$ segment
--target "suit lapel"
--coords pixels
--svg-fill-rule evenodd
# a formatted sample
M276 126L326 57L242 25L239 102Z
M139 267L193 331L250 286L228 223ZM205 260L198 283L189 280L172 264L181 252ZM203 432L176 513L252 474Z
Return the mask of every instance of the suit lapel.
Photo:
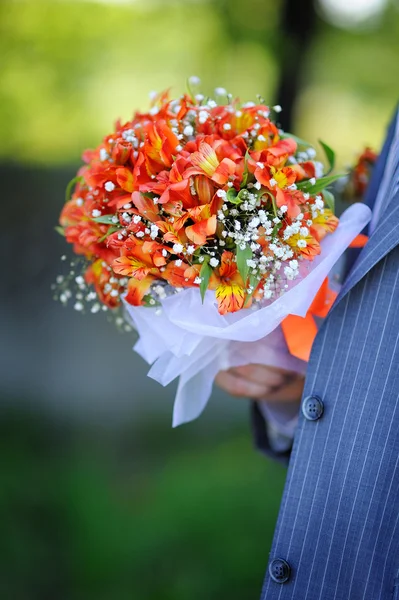
M398 113L398 109L396 109L388 129L386 138L379 157L376 164L364 198L364 203L373 210L378 192L379 188L381 184L391 146L394 138Z
M371 236L368 242L358 257L343 286L335 304L336 305L353 287L357 283L366 275L368 271L397 245L399 244L399 192L397 192L389 203L385 206L379 222L374 232Z
M389 153L394 137L398 115L398 108L396 108L392 119L388 128L387 135L381 152L373 171L370 181L365 194L364 203L373 210L384 173ZM360 254L361 250L357 248L348 248L346 252L345 279L351 271ZM370 225L367 225L362 233L368 235Z
M386 205L385 201L380 209L380 217L376 228L364 249L360 252L352 249L348 249L347 274L349 272L337 299L335 305L339 302L360 279L380 260L399 243L399 196L397 193ZM397 107L389 127L384 145L376 165L366 193L365 202L370 208L374 208L376 199L383 177L390 149L394 139L398 114ZM388 204L390 209L388 212ZM366 229L363 233L367 233Z

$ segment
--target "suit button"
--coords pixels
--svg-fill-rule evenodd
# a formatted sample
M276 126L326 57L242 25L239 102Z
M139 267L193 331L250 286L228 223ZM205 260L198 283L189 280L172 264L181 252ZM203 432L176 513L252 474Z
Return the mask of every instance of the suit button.
M324 410L324 406L322 401L319 397L315 396L308 396L303 400L302 405L302 412L304 416L307 420L314 421L319 419L322 415Z
M269 573L272 580L277 583L282 584L288 581L291 573L291 569L289 564L284 559L278 558L272 561L269 565Z

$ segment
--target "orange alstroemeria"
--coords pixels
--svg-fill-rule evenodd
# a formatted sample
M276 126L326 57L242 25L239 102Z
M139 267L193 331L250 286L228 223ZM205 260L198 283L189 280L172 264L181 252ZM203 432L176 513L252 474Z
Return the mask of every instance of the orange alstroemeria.
M192 241L196 245L202 245L206 243L207 238L215 234L217 225L217 220L216 215L213 215L209 218L204 220L187 227L186 230L186 234L190 241Z
M209 289L215 290L215 294L218 305L219 313L223 315L229 312L235 312L243 308L245 302L246 294L244 283L238 271L235 260L235 256L232 252L226 251L222 254L220 267L214 271L211 277L209 285Z
M316 256L320 254L321 248L318 240L309 233L309 234L305 236L301 236L300 234L295 234L286 240L285 240L287 244L297 252L303 255L307 260L312 261Z
M129 240L125 245L124 254L113 261L111 266L115 273L125 277L132 277L138 280L142 280L149 275L159 275L159 270L155 265L152 254L150 254L144 250L143 244L135 240Z
M170 251L170 248L165 245L159 243L154 241L145 241L142 246L142 250L144 254L151 254L153 262L156 267L163 267L167 262Z
M312 219L313 223L310 227L310 231L313 236L320 242L328 233L333 233L338 226L339 220L333 213L330 209L325 208L323 213L319 213L317 217Z
M306 161L306 162L294 164L290 167L295 171L297 175L297 181L300 181L304 179L308 179L312 178L316 176L316 168L314 162L310 161Z
M120 301L119 296L110 295L113 289L120 291L120 287L116 284L108 285L113 274L110 269L105 266L102 259L97 259L86 269L85 276L86 282L93 285L100 300L107 306L112 309L119 305Z
M133 147L131 143L124 141L119 141L113 145L112 152L112 158L115 164L120 165L125 165L131 157L133 153Z
M158 274L158 269L154 267L152 260L143 260L134 256L124 255L115 259L112 264L112 268L114 272L122 276L129 277L133 277L140 281L150 274Z
M156 222L159 218L159 212L158 205L154 203L153 199L146 196L140 192L133 192L131 199L132 203L137 209L139 214L146 219L152 222Z
M165 221L156 221L155 224L163 234L163 238L165 242L175 244L179 244L184 245L188 240L185 232L183 228L184 220L188 219L188 214L186 213L183 218L174 220L176 221L172 224Z
M146 165L148 173L155 175L166 167L171 167L173 163L174 158L178 153L177 148L179 145L179 140L164 120L161 120L156 123L150 123L146 128L146 140L144 146L144 152L146 159Z
M281 139L275 144L267 149L266 153L267 159L268 164L277 168L284 166L288 157L289 156L294 154L296 150L297 146L296 142L291 138L287 138L285 139Z
M216 215L211 213L211 207L208 203L189 210L188 214L191 219L195 221L194 225L187 226L185 231L188 238L191 241L196 245L201 245L205 244L208 237L215 234L217 225L217 220Z
M128 303L134 306L139 306L143 304L143 300L149 289L151 285L157 278L151 276L147 276L140 280L133 278L129 279L127 289L127 293L125 299Z
M203 174L220 185L225 185L231 176L234 175L236 169L236 165L230 158L223 158L220 162L217 156L215 149L206 142L201 142L199 146L199 150L191 154L190 159L193 167L187 169L184 176L187 178L193 175L198 175Z
M198 276L200 271L201 265L193 265L191 266L185 262L180 260L169 262L162 274L163 278L173 287L191 287L199 285L193 282Z
M296 180L296 173L289 167L284 167L280 169L276 169L275 167L260 167L261 163L259 163L254 173L255 177L261 184L267 186L270 190L274 190L277 188L283 189L293 184Z
M198 175L194 177L194 184L195 188L198 198L200 204L209 204L211 201L215 192L215 187L213 183L209 178L204 175Z
M257 133L257 137L254 143L254 149L256 152L265 150L271 147L276 145L280 138L279 139L278 129L271 121L267 120L260 128Z
M125 191L130 193L133 192L134 186L134 179L132 171L126 167L120 167L116 169L116 179L119 186Z
M294 218L298 216L301 211L300 206L304 201L303 194L298 190L283 190L276 186L276 204L280 209L283 205L287 207L287 216L290 218Z

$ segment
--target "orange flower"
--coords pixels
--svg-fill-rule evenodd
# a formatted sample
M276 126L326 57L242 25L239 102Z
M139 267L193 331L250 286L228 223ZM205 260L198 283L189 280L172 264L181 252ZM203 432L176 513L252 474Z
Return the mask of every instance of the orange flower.
M217 225L216 215L211 213L211 208L209 204L205 204L189 210L188 214L195 223L192 225L186 227L185 232L189 240L193 242L196 245L205 245L207 238L215 234Z
M142 305L145 296L149 290L151 284L157 279L151 276L147 276L140 280L132 278L128 280L127 293L124 299L130 304L136 306Z
M188 287L199 286L194 282L200 271L200 265L189 265L183 261L180 260L169 262L163 273L162 272L163 277L168 283L174 287Z
M130 244L128 248L126 243L124 250L125 254L115 259L112 263L112 268L115 273L125 277L133 277L138 280L142 280L149 275L159 275L159 270L155 265L153 255L145 251L143 244L135 240L129 240Z
M297 181L300 181L304 179L308 179L312 178L316 176L316 171L315 164L311 161L306 161L306 162L295 164L293 164L291 168L296 172L297 176Z
M230 176L234 175L236 168L235 162L228 158L224 158L220 162L214 148L205 142L201 142L198 151L191 154L190 160L193 165L193 167L186 170L185 174L185 178L191 177L191 175L204 174L211 179L220 185L225 185L229 179Z
M209 218L198 222L193 225L186 228L186 234L189 239L196 245L205 245L207 238L215 234L217 225L216 215L213 215Z
M145 196L139 192L133 192L131 199L133 204L137 209L139 214L146 219L152 222L158 221L159 217L159 210L157 206L152 199Z
M218 305L219 313L223 315L229 312L235 312L239 310L244 306L246 293L244 283L238 271L234 253L227 251L222 253L220 269L214 271L210 280L209 289L215 290L215 294Z
M125 167L121 167L116 169L116 179L118 184L124 191L129 192L133 192L134 186L134 179L133 174L131 170Z
M146 140L144 146L144 152L146 160L146 166L149 173L155 175L166 167L171 167L173 163L173 157L178 153L177 148L179 144L179 140L167 124L165 120L161 120L156 123L150 123L146 128Z
M254 174L256 179L263 185L267 186L272 191L278 188L283 189L293 184L296 179L296 174L291 167L284 167L280 169L276 169L275 167L260 167L261 163L257 163L257 167Z
M312 219L313 222L310 228L311 233L319 242L329 233L333 233L336 229L339 223L339 220L333 213L330 209L325 208L323 213L319 213L317 217Z
M299 234L295 234L286 240L286 243L298 253L308 260L311 261L318 255L320 254L321 250L318 240L310 234L303 236Z
M305 202L302 192L298 190L283 190L276 186L276 204L280 209L283 205L287 207L287 216L292 219L298 216L301 211L300 206L302 204Z
M85 276L86 282L93 285L100 300L107 306L112 309L119 305L120 301L119 295L110 295L113 290L122 291L122 288L116 283L110 284L110 280L113 275L110 269L105 266L102 259L97 259L86 269Z

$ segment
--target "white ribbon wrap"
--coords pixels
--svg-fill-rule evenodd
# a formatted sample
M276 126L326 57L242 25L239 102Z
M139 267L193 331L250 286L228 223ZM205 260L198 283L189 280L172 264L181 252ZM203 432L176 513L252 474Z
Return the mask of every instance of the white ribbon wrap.
M334 265L353 240L364 229L371 217L371 210L363 204L354 204L345 211L335 232L322 240L322 253L311 262L302 263L301 277L290 283L287 291L280 297L261 308L245 309L221 316L218 312L214 292L207 290L203 305L198 288L189 288L162 301L162 308L135 307L125 303L126 310L132 319L140 337L134 349L139 354L150 364L154 363L148 375L165 386L176 378L180 378L173 411L173 427L194 419L203 411L211 394L214 377L222 369L253 363L277 366L294 372L305 372L307 364L289 354L279 325L288 314L305 316L317 292Z

